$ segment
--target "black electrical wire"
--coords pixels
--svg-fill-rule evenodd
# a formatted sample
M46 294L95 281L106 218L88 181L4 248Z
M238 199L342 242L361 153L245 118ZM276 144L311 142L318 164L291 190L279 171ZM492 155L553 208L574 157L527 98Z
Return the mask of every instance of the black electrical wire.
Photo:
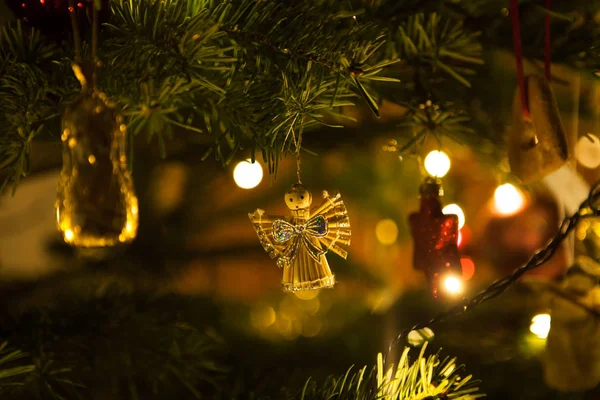
M600 181L597 181L592 187L586 200L582 202L576 213L569 217L567 217L563 220L557 233L543 249L538 252L524 265L517 269L511 274L496 281L473 297L469 299L465 297L458 305L454 306L446 311L439 313L427 321L415 325L402 331L394 341L390 344L389 351L390 353L394 346L403 341L411 331L425 328L465 313L483 303L499 296L519 280L521 276L530 271L539 267L549 260L558 249L560 245L576 227L582 219L587 218L600 216Z

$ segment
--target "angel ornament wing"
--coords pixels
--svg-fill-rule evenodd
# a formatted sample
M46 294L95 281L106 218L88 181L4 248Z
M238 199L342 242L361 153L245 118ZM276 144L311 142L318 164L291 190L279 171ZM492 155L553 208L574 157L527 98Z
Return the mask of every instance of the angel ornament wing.
M277 265L283 269L282 287L284 291L295 291L310 290L333 287L335 283L335 277L331 271L325 255L330 250L345 259L348 253L342 246L349 246L351 233L349 220L346 208L339 193L332 197L325 191L323 191L324 202L311 211L312 195L305 187L296 183L285 195L285 202L293 215L289 218L265 215L264 210L258 209L249 215L261 244L270 257L277 260Z

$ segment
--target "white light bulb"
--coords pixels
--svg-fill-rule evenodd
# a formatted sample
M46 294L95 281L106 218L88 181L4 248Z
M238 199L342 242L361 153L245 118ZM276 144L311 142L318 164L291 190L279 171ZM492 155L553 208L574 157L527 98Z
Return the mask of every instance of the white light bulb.
M577 161L585 168L594 169L600 166L600 140L595 135L588 133L588 134L579 138L577 143L576 148Z
M251 189L255 187L262 181L263 175L263 171L261 166L258 162L252 163L249 160L238 163L234 170L233 175L235 183L241 188L246 189Z
M442 209L443 214L456 214L458 217L458 224L459 224L458 228L460 229L464 226L465 222L465 215L462 209L456 204L449 204Z
M458 294L462 292L462 283L461 279L455 276L448 276L444 278L443 283L443 287L445 291L451 294Z
M532 317L532 322L530 326L530 331L537 336L542 339L548 338L547 337L551 327L551 316L548 314L539 314Z
M429 153L426 157L424 161L424 165L427 172L431 175L435 177L441 177L445 176L448 172L451 165L449 157L445 153L440 151L434 150Z
M522 192L514 186L508 183L500 186L494 191L494 207L499 214L507 216L512 215L522 210L525 204L525 198Z

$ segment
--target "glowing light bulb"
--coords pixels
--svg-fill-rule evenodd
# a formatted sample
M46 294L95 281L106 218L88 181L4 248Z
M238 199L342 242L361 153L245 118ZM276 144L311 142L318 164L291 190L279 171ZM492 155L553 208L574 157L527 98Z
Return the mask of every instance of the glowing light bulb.
M458 221L459 225L458 228L460 229L464 226L465 222L465 215L462 209L456 204L449 204L442 209L443 214L456 214L458 217Z
M454 295L459 293L462 292L462 282L460 278L451 275L444 278L443 282L443 286L444 290L450 294Z
M68 229L67 228L64 232L64 238L66 242L71 242L74 238L74 233L72 230Z
M525 198L522 192L514 186L508 183L506 183L497 188L494 193L494 207L497 212L502 215L509 216L517 213L523 209L525 204Z
M251 189L257 186L261 182L263 177L263 173L262 166L258 162L252 163L248 160L238 163L234 170L233 175L235 183L241 188L246 189Z
M398 234L398 228L396 224L393 220L389 219L383 219L377 223L376 228L376 236L378 240L381 244L390 245L396 242Z
M595 135L588 133L588 134L579 138L576 147L577 160L583 167L591 169L597 168L600 164L600 140Z
M435 177L441 177L445 176L448 172L451 165L449 157L445 153L440 151L434 150L429 153L426 157L424 161L424 165L427 172L431 175Z
M551 316L548 314L539 314L532 317L532 322L530 326L530 331L541 339L547 338L549 332L551 327Z

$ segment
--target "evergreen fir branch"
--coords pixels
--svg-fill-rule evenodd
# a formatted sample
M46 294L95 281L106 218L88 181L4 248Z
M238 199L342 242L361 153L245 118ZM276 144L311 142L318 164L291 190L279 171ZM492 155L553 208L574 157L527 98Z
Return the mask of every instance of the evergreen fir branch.
M465 31L462 21L448 17L444 18L436 13L427 14L419 13L408 18L406 22L399 25L396 30L392 32L391 39L386 48L388 57L405 59L410 63L414 63L419 68L426 66L434 70L439 69L465 86L470 87L470 83L459 73L454 65L482 65L483 61L481 57L482 51L481 44L478 39L481 33ZM469 73L472 69L464 69Z
M22 385L23 376L34 371L35 366L26 362L27 360L28 354L20 350L10 347L8 342L5 341L0 344L0 393L2 393L4 387L11 386Z
M433 103L429 100L424 103L416 106L409 103L401 104L409 110L400 125L407 131L412 133L406 142L400 147L397 146L397 141L391 148L387 148L388 151L395 149L402 154L411 149L416 145L423 142L428 135L433 135L439 142L445 136L453 139L459 142L464 142L471 139L475 136L475 132L470 125L470 119L467 113L463 110L450 103L441 105Z
M409 357L409 348L405 348L397 365L384 366L383 355L379 353L376 366L368 370L366 366L353 373L351 367L343 376L329 378L323 385L319 385L307 379L298 400L318 399L365 400L385 399L390 400L445 399L472 400L486 396L479 392L477 385L479 381L473 380L471 375L463 377L460 374L462 367L456 365L456 359L445 358L441 360L438 354L425 356L426 343L422 348L416 360L411 363Z
M27 349L28 357L17 355L29 369L3 386L2 372L5 368L2 362L3 353L0 349L0 394L6 399L32 399L39 393L42 399L89 399L92 393L105 392L112 398L132 398L134 392L141 398L164 398L164 393L178 393L186 397L202 392L201 388L215 390L220 384L220 379L225 371L213 358L215 341L194 327L181 321L179 317L172 314L172 309L183 309L181 301L171 297L150 298L144 294L124 294L121 288L111 287L102 290L102 297L81 298L75 302L70 298L59 299L49 306L27 310L15 316L3 316L2 323L20 349ZM31 326L36 326L35 335L31 335Z

